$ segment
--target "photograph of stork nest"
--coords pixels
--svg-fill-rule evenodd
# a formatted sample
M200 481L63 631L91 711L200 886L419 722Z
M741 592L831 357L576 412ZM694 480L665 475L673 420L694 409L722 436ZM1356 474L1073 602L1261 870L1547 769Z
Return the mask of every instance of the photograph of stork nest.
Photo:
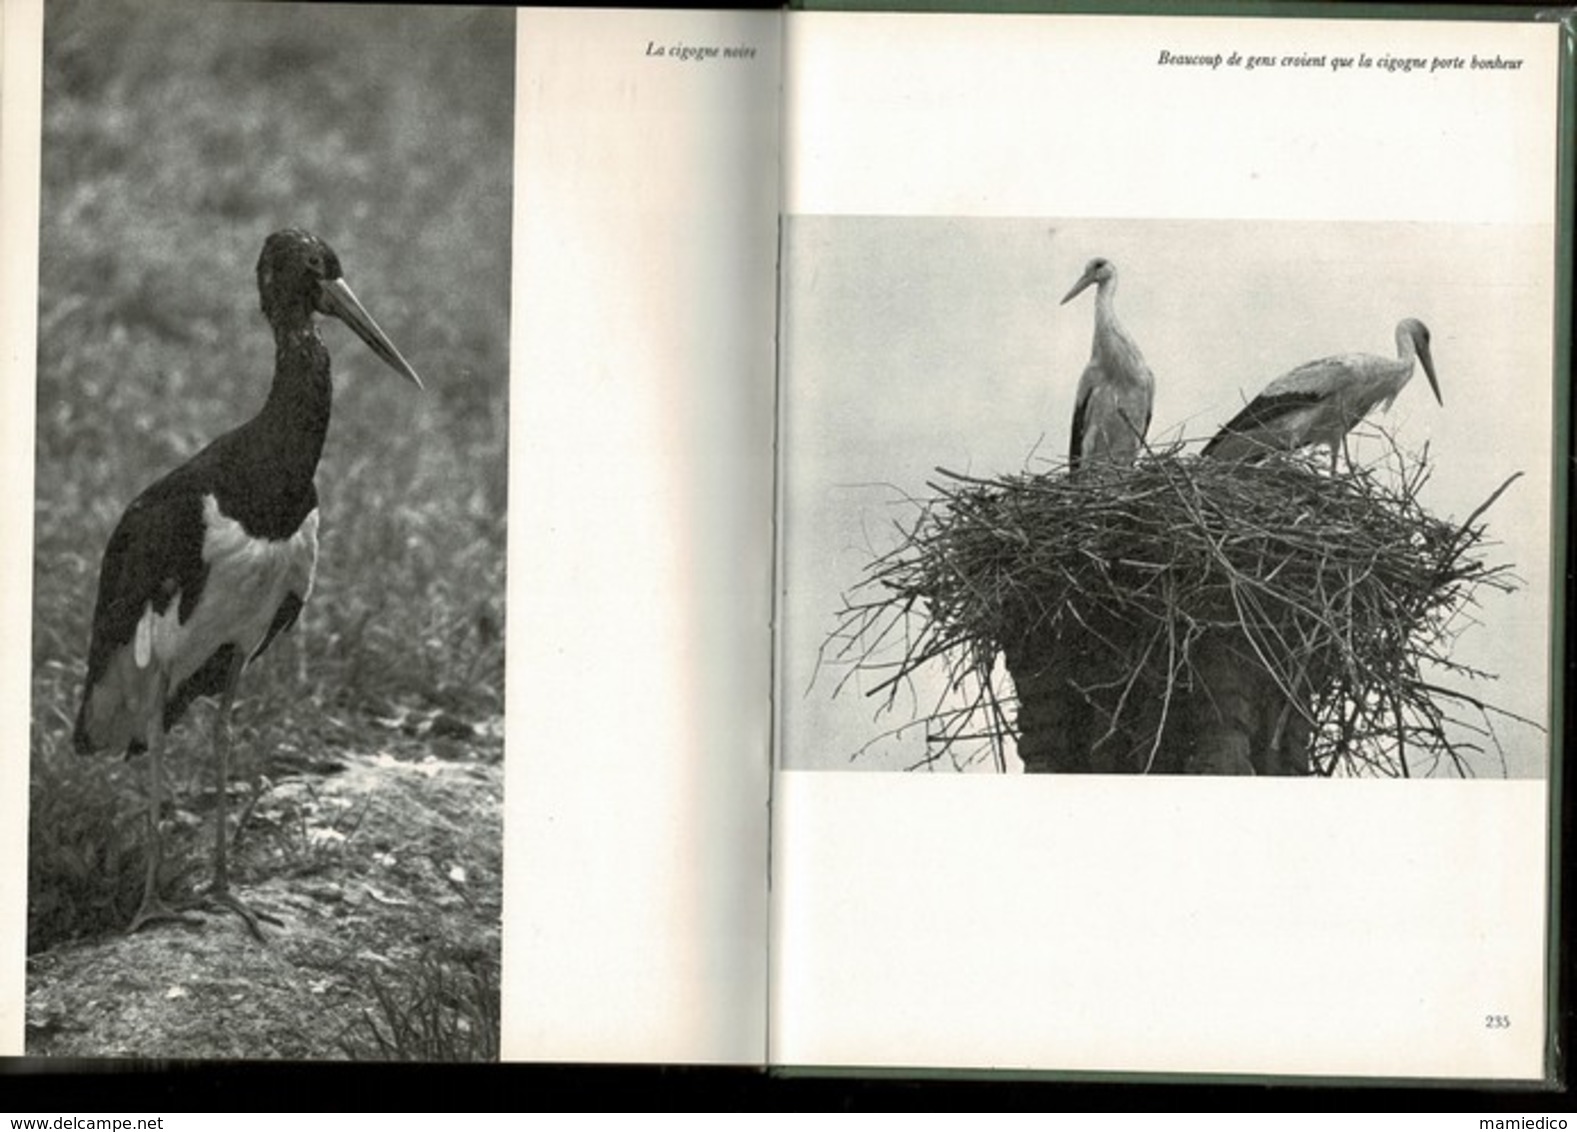
M498 1058L514 24L510 10L47 0L44 24L28 882L26 1052L36 1056L163 1058L492 1060Z
M927 764L990 761L1003 771L1010 741L1028 772L1354 776L1472 775L1496 749L1497 708L1441 678L1490 678L1452 660L1451 647L1485 589L1510 592L1518 586L1510 564L1487 562L1487 511L1517 476L1510 477L1463 522L1445 522L1424 511L1417 494L1430 475L1429 453L1413 456L1391 445L1385 461L1329 472L1323 453L1242 463L1151 452L1133 465L1070 478L1062 468L982 480L940 469L912 519L899 524L897 545L871 562L822 648L822 666L842 671L837 690L875 696L887 712L902 712L918 675L942 673L943 699L891 731L924 730Z

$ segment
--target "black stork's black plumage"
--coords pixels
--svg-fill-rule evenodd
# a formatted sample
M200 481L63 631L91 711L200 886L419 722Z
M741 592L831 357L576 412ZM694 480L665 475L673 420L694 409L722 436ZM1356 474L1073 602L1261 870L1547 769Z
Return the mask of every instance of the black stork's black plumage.
M83 693L73 736L79 754L108 749L149 750L151 849L142 905L128 930L158 919L182 918L157 895L161 758L165 735L198 696L220 696L213 732L218 784L213 880L207 898L240 914L259 937L258 916L230 892L226 861L230 703L243 668L294 622L311 591L317 553L317 496L314 480L331 413L330 360L314 315L339 317L390 367L420 388L420 378L361 305L342 277L338 259L325 241L293 228L267 237L256 270L262 310L274 332L276 352L273 382L264 406L252 419L220 437L135 497L115 526L102 561Z

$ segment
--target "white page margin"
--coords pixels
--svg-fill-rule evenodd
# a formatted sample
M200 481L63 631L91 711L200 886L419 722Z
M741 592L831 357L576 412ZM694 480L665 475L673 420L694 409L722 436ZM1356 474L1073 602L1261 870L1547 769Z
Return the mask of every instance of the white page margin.
M0 246L0 297L6 400L0 422L0 464L12 489L5 494L3 527L11 535L4 543L4 622L13 626L12 645L3 652L4 721L11 737L0 760L0 859L6 863L0 870L0 1056L20 1056L24 1050L25 956L27 913L27 864L30 653L32 614L32 522L39 214L39 193L43 0L6 0L0 15L0 217L4 217Z
M765 1053L769 745L771 504L780 15L776 13L682 13L530 10L520 13L512 401L505 903L504 1056L514 1059L760 1063ZM646 56L647 46L754 44L754 61L676 61Z
M788 134L785 209L793 214L1023 216L1549 222L1554 208L1555 154L1537 144L1555 131L1556 28L1551 25L1433 21L1177 17L794 13L785 50ZM1159 54L1262 53L1468 55L1472 48L1526 59L1518 71L1417 73L1159 66ZM1441 122L1449 123L1451 145L1440 145Z
M1542 877L1520 871L1545 853L1542 782L1215 780L794 773L779 776L777 798L793 825L782 840L774 1059L786 1064L1340 1076L1538 1078L1543 1054L1545 892ZM1508 1029L1487 1028L1490 1013L1509 1017Z

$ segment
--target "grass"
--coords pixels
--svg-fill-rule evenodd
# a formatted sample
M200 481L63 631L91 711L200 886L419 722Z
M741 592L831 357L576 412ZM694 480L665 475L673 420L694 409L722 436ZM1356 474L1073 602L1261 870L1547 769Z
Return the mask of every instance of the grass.
M373 1002L348 1026L339 1041L342 1049L349 1058L433 1062L496 1061L499 1053L498 972L495 958L475 951L450 953L438 947L425 951L395 979L368 979L368 990Z
M295 632L246 672L237 709L237 781L267 772L271 759L324 749L356 749L374 740L370 721L402 712L440 712L463 725L498 719L503 703L513 37L511 12L183 3L50 2L46 11L36 468L29 904L29 951L124 927L140 896L144 856L140 765L72 754L69 725L80 693L100 553L119 514L137 491L261 406L271 370L272 342L258 309L253 269L264 236L284 226L308 227L334 246L358 295L426 380L426 395L411 392L341 326L324 328L335 365L336 409L318 479L323 527L316 588ZM173 733L170 764L177 786L208 785L208 709L197 707ZM180 828L165 858L172 888L213 835Z

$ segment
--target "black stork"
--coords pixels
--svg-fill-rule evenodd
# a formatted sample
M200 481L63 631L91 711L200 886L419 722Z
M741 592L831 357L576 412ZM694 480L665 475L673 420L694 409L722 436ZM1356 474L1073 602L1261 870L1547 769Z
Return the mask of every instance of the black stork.
M276 356L272 386L260 412L142 491L127 507L109 539L102 562L84 685L73 742L81 755L108 748L149 752L149 817L151 841L143 900L127 932L153 921L185 919L158 895L161 760L166 734L198 696L220 697L212 731L218 790L213 875L205 904L234 910L260 939L259 915L230 892L227 862L227 798L231 704L242 670L294 622L311 591L317 555L318 510L314 478L331 415L330 359L314 315L331 315L342 320L391 368L421 389L418 375L362 306L342 277L338 258L324 241L302 230L286 229L267 237L256 268L262 311L274 332Z

